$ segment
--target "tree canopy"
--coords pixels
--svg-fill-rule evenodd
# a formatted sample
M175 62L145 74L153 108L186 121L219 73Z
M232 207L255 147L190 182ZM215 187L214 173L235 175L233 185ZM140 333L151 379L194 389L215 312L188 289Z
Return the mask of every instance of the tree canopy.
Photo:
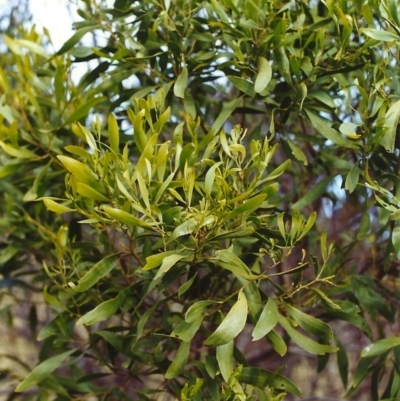
M100 0L82 0L74 35L53 55L49 50L50 36L21 28L5 36L0 68L0 194L1 288L18 303L19 295L40 292L48 317L38 322L36 297L31 298L30 327L41 343L37 363L25 377L11 377L16 392L8 399L39 400L288 400L300 398L305 384L295 380L294 368L299 350L315 358L315 368L308 368L307 378L324 377L326 364L335 362L343 388L325 388L325 395L357 399L367 392L367 399L395 401L400 397L399 277L400 237L400 200L398 123L400 116L399 60L400 22L397 0L333 1L234 0L142 1L116 0L112 8ZM72 77L73 68L87 62L88 70L78 81ZM8 314L12 331L13 303L1 309Z

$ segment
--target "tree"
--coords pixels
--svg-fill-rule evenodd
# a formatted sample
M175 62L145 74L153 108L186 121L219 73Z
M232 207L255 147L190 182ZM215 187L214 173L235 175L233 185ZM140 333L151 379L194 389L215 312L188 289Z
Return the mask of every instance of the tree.
M332 353L336 353L341 380L349 398L369 379L372 400L396 400L400 393L400 339L396 330L399 303L398 152L396 137L400 110L397 67L400 26L397 3L393 0L357 2L294 2L257 0L146 2L115 1L113 9L88 0L83 3L75 34L50 58L33 30L22 37L5 39L14 57L3 67L0 84L3 95L1 157L3 235L5 251L1 274L14 280L23 273L35 273L34 286L40 288L55 317L38 332L42 342L39 365L15 388L26 399L83 399L91 396L97 399L274 400L300 396L300 390L279 362L293 344L318 357L318 371L322 372ZM344 333L356 333L362 341L357 351L358 365L349 380L348 344ZM69 76L74 64L88 61L98 64L75 85ZM100 38L93 46L79 45L83 37L91 33ZM274 361L268 365L250 355L250 348ZM345 330L335 330L340 321Z

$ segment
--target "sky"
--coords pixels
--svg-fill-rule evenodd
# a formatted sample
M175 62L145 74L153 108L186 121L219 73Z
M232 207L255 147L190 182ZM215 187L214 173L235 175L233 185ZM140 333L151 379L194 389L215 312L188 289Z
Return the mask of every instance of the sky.
M76 8L72 3L67 0L30 0L30 6L34 24L41 29L45 27L49 30L55 49L59 49L66 40L73 34L72 25L74 19L78 19L76 12ZM67 5L71 8L69 12ZM73 19L71 13L75 15Z

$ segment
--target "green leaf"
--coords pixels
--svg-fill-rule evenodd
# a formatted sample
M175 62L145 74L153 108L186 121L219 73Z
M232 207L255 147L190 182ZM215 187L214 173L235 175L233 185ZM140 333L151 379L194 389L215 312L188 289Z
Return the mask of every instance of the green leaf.
M272 330L266 334L266 338L273 348L280 356L284 356L287 352L287 348L286 344L282 338L275 330Z
M173 361L167 370L165 374L165 378L169 380L174 378L180 375L183 371L188 360L190 349L190 342L182 341L173 360Z
M359 167L359 163L357 161L352 167L349 173L346 178L345 185L345 189L352 193L355 189L359 181L359 177L362 171Z
M259 57L258 60L258 73L255 81L254 88L255 92L260 93L267 87L271 79L272 75L272 69L270 64L268 60L263 57Z
M237 107L242 100L240 97L238 97L227 103L224 103L222 109L220 113L214 122L211 129L215 133L219 132L219 131L225 122L230 116L232 113Z
M393 33L385 30L381 30L370 28L363 28L365 29L361 29L361 32L373 39L380 41L399 41L400 39L399 35Z
M216 301L204 300L202 300L197 302L190 306L185 315L185 321L190 322L198 319L198 318L203 316L203 312L205 308L216 303Z
M361 135L356 134L356 130L358 126L358 125L355 124L350 122L345 122L341 124L339 128L339 131L351 139L358 139Z
M6 35L4 35L4 40L11 50L11 48L9 45L11 40L12 41L14 46L17 46L25 48L36 54L37 54L45 58L49 58L48 54L43 47L32 41L23 39L12 39L10 38Z
M227 75L228 78L235 87L250 97L254 97L255 93L254 88L254 86L252 82L242 78L230 75Z
M87 165L67 156L58 155L57 157L71 174L76 177L78 182L83 182L92 187L98 189L99 185L100 184L96 175Z
M285 48L286 47L282 46L274 50L275 60L278 66L278 68L282 76L288 84L292 86L292 82L289 59L286 54Z
M387 338L380 340L374 343L369 345L362 350L361 355L362 358L376 357L390 350L395 347L400 346L400 335L399 337L395 337Z
M51 375L54 370L60 367L64 360L74 352L76 351L74 348L73 350L69 350L62 353L53 357L47 359L34 368L17 387L14 391L17 392L23 392L39 383Z
M130 293L126 290L121 292L118 296L112 299L103 302L95 308L78 319L76 323L77 326L86 325L91 325L105 320L115 314L118 309L123 305L127 298Z
M28 149L26 148L21 148L23 147L16 148L0 140L0 147L9 155L16 158L24 159L28 159L35 158L36 154Z
M197 271L191 278L179 287L178 293L178 297L181 298L182 295L188 291L193 283L197 276Z
M301 397L301 393L294 383L287 378L275 372L270 372L266 370L260 368L254 367L243 367L238 377L239 381L258 387L262 388L269 387L274 388L280 391L287 391L297 396L297 397Z
M389 152L393 153L395 144L396 134L400 116L400 100L392 105L386 113L385 118L385 128L384 134L381 139L380 144Z
M140 219L120 209L114 208L104 205L103 204L100 208L110 217L122 223L126 224L130 226L140 227L148 229L153 229L153 226L158 224L156 223L147 223Z
M70 283L69 284L75 291L80 292L84 292L95 285L99 281L104 277L110 273L118 264L119 258L117 254L113 254L106 257L98 262L88 271L80 278L77 285Z
M247 316L247 306L248 308L246 297L243 291L240 291L239 293L237 302L233 306L217 329L208 338L204 343L204 345L209 346L217 346L229 343L229 341L233 340L243 329L246 322Z
M63 205L57 203L51 199L49 198L44 198L43 201L47 209L56 213L62 214L63 213L72 212L76 210L77 209L72 209Z
M334 109L336 106L333 100L326 92L319 90L312 90L308 92L308 95L311 99L312 98L316 99L330 108Z
M346 148L355 149L359 148L356 141L351 141L348 139L343 138L341 134L337 131L331 127L331 122L321 117L305 107L304 108L312 124L316 130L318 132L327 139L331 141L335 144Z
M233 364L233 350L234 348L233 339L225 344L216 347L216 357L221 375L227 383L229 379L233 372L234 367Z
M306 166L308 165L308 161L306 156L304 153L292 140L288 139L287 142L289 146L291 149L292 153L296 159L297 160L301 162Z
M90 110L95 106L102 102L106 101L108 97L104 96L99 96L101 97L93 97L86 101L79 107L65 120L65 124L69 124L73 122L75 122L87 116Z
M348 383L349 362L346 350L340 341L336 338L336 344L338 348L337 359L338 366L339 372L344 388L346 388Z
M109 202L109 199L85 183L77 181L76 186L76 191L81 195L89 199L97 200L98 201Z
M176 254L176 250L171 250L173 251L169 251L152 255L146 258L146 262L145 266L143 266L142 270L150 270L155 268L161 265L161 264L165 258L171 255Z
M299 310L288 304L285 304L286 308L294 320L301 328L310 333L326 341L330 341L332 338L332 330L329 325L314 317Z
M339 348L328 345L318 343L306 336L294 329L287 319L281 315L279 317L279 323L285 330L293 341L300 347L312 354L319 355L323 355L326 353L331 353L336 352Z
M245 238L251 236L255 231L253 227L247 227L242 229L240 228L235 229L217 235L206 240L206 242L210 242L213 241L218 242L222 240L238 238Z
M306 206L308 205L317 199L324 193L327 186L333 179L334 177L330 176L332 177L327 177L322 180L318 183L310 190L299 200L291 207L294 209L301 209Z
M216 264L232 272L237 275L246 279L251 279L255 277L250 270L232 251L226 249L224 250L220 250L216 251Z
M324 292L317 288L311 288L311 290L315 292L326 306L331 309L336 311L341 310L341 307L333 302Z
M201 315L194 318L189 321L184 320L179 323L171 333L171 337L175 337L178 338L183 341L187 342L192 340L195 335L198 331L203 320L204 316Z
M119 150L119 129L117 121L114 115L110 114L108 118L108 126L109 138L110 146L113 151L118 154Z
M184 99L185 95L185 91L187 87L188 81L188 71L186 67L184 67L181 73L178 77L175 83L174 88L174 92L175 96Z
M218 162L209 168L206 174L205 181L205 191L210 197L211 195L212 189L215 178L215 171L222 163L223 162Z
M281 175L290 167L291 163L291 161L289 160L287 160L279 166L270 173L268 174L267 178L262 181L265 182L276 179L277 178Z
M241 205L237 207L226 215L225 219L228 220L239 215L246 213L250 213L256 210L261 207L262 202L266 199L267 195L268 194L261 194L249 199Z
M277 307L275 301L270 297L261 314L253 331L253 341L256 341L262 338L272 330L276 325L278 321L279 316Z
M55 55L60 55L68 51L69 50L82 39L84 35L89 32L94 30L99 26L97 25L90 25L92 26L84 27L78 30L72 35L70 39L68 39L58 51Z
M166 273L178 262L182 259L185 258L185 255L179 254L173 254L168 256L167 256L163 259L162 263L153 280L157 280L160 278Z

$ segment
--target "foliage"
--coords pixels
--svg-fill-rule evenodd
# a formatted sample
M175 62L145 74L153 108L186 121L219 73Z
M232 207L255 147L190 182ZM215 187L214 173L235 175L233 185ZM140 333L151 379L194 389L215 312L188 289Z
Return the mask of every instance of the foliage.
M399 204L397 128L400 112L398 76L400 25L396 0L353 2L252 0L136 2L116 0L113 8L86 0L78 14L83 20L75 23L76 32L53 57L48 55L44 39L33 30L5 40L9 50L0 70L1 103L0 159L1 197L1 286L13 292L15 284L40 290L55 316L37 334L42 343L39 364L15 388L26 399L94 399L279 400L301 395L298 387L284 373L285 366L268 371L245 354L253 339L258 350L272 349L275 361L289 352L291 343L318 357L318 371L323 369L332 353L336 352L340 377L350 398L370 375L371 400L397 400L400 393L400 346L395 324L399 317ZM363 333L365 343L350 385L347 343L332 329L338 321L347 322L349 328ZM92 67L76 84L71 77L73 66L88 61ZM96 38L92 46L80 44L91 33ZM333 185L342 179L345 191Z

